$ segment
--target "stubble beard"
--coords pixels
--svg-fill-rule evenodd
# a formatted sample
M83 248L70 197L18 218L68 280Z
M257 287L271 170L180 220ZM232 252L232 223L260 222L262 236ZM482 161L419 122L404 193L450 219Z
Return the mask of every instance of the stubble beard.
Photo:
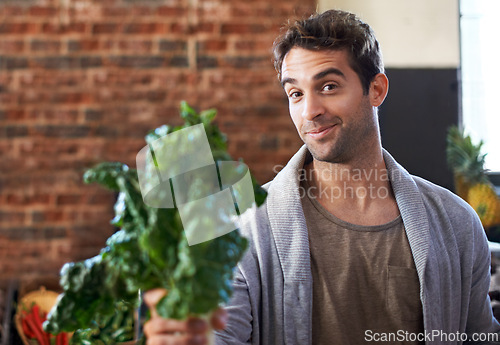
M319 141L309 145L304 139L304 135L302 138L313 158L318 161L336 164L345 164L355 159L372 145L373 141L373 135L378 136L378 117L372 113L371 109L368 111L362 107L357 111L365 114L358 118L365 119L355 123L348 127L342 123L338 124L339 128L333 129L338 132L334 138L326 138L323 142ZM320 146L318 148L314 146ZM326 151L324 148L326 145Z

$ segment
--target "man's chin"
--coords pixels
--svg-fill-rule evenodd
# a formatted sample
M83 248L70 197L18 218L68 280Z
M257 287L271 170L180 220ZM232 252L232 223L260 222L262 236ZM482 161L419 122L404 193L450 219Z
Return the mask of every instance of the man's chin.
M345 155L340 152L333 147L325 148L321 147L321 149L314 145L309 145L306 142L306 146L314 160L327 163L338 164L345 163L348 161L345 156Z
M318 149L317 147L311 146L306 144L306 146L311 154L314 160L320 161L323 162L333 163L335 160L335 155L332 151Z

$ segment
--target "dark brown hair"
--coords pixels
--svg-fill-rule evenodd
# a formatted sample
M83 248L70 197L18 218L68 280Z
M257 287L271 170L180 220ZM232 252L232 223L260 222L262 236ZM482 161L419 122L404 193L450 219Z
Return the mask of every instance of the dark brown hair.
M347 50L350 56L350 65L360 78L365 95L367 94L371 82L376 74L384 72L384 68L379 44L371 27L351 13L339 10L329 10L320 14L313 15L307 19L294 21L285 27L286 31L275 41L273 49L274 57L274 65L278 73L279 80L281 77L281 68L286 55L294 46L310 50Z

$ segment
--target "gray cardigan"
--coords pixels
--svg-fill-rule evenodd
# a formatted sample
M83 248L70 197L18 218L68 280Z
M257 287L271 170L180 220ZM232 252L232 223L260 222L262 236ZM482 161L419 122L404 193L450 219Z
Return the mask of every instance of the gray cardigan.
M308 236L299 193L299 170L303 168L307 150L303 146L289 162L266 187L269 193L265 205L247 212L241 219L241 231L250 241L250 247L236 269L233 296L227 308L229 315L227 328L216 336L217 344L286 344L311 345L312 280ZM493 319L488 293L490 278L490 256L485 235L477 215L464 201L445 189L417 177L411 176L384 150L384 157L395 196L404 224L418 273L427 344L456 344L461 342L446 335L459 332L461 336L483 333L500 332L500 325Z

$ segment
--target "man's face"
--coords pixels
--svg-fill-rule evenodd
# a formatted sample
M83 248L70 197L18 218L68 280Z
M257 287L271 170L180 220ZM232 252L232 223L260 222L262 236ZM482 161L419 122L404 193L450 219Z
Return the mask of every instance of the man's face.
M332 163L346 163L361 154L366 153L370 146L378 144L379 136L377 115L370 94L364 96L361 82L355 71L350 67L347 52L343 50L334 51L330 50L314 51L295 47L285 56L282 66L282 83L289 100L289 109L291 117L302 139L315 159Z

